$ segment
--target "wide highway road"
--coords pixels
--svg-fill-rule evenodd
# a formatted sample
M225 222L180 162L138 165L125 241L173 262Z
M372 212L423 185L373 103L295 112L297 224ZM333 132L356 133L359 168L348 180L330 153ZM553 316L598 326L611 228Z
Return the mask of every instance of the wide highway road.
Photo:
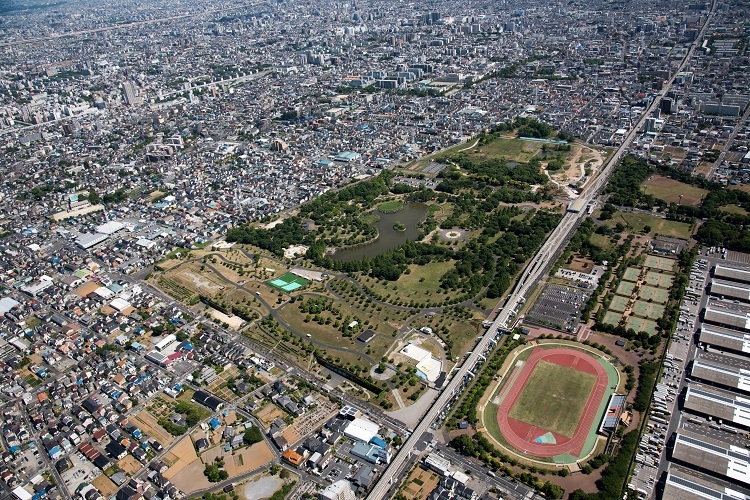
M510 296L490 327L461 366L456 370L433 405L426 413L393 459L367 497L367 500L382 500L394 482L394 476L408 459L423 433L426 432L460 387L464 378L488 348L499 330L507 329L510 318L514 317L521 302L548 269L586 212L585 208L578 213L566 212L561 221L524 270ZM655 95L653 101L625 138L620 146L604 166L597 177L585 187L580 196L588 203L596 198L609 180L616 167L642 129L646 120L653 112L670 89L678 73L683 71L702 39L704 33L715 10L717 0L713 0L711 11L699 35L675 71L659 93Z

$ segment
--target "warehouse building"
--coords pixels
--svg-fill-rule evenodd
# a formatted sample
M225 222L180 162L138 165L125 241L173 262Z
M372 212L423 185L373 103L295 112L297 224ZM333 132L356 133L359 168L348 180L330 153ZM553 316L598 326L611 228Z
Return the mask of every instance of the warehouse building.
M704 321L724 327L746 331L750 331L750 313L734 310L727 309L715 306L707 306L704 311Z
M691 376L715 384L731 389L736 389L750 393L750 370L739 368L715 361L709 361L698 359L693 362Z
M750 284L750 270L736 267L718 264L714 267L713 276L716 278L724 279L737 282Z
M743 354L750 354L750 333L741 332L741 331L708 325L703 325L700 330L699 340L701 345L717 347L723 350L728 350Z
M683 500L687 498L700 498L722 500L750 500L750 491L720 480L670 463L662 498L664 500Z
M672 455L672 459L689 465L703 471L716 474L724 478L745 483L750 482L750 450L731 445L729 443L681 429L675 436L675 441Z
M700 384L691 383L687 388L684 406L689 411L716 419L726 423L732 423L750 429L750 398L744 397L735 393Z
M710 286L710 295L718 296L729 299L736 299L745 302L750 302L750 286L717 279L712 279Z

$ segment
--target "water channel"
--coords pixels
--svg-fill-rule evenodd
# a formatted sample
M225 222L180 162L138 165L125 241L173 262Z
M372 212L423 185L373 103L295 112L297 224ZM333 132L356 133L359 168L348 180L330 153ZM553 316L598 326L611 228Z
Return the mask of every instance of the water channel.
M429 209L428 205L421 203L407 203L401 211L386 214L379 211L374 212L381 218L375 225L378 230L378 236L374 241L360 245L337 250L331 257L334 260L343 262L361 259L365 257L371 258L397 247L408 241L414 241L418 239L420 232L417 225L428 213ZM393 227L396 222L400 222L407 227L404 231L396 231Z

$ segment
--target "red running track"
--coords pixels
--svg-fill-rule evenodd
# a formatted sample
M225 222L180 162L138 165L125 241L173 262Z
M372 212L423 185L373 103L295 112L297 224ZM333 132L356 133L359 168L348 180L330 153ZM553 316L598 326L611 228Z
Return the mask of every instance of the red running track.
M553 457L567 453L580 458L585 443L608 385L608 376L603 366L591 356L581 351L565 348L544 349L537 347L532 352L512 386L505 396L498 409L497 420L504 438L513 447L526 454L541 457ZM540 359L598 376L597 381L588 399L580 421L572 437L568 438L555 434L556 444L536 443L535 439L549 431L541 429L508 417L510 412Z

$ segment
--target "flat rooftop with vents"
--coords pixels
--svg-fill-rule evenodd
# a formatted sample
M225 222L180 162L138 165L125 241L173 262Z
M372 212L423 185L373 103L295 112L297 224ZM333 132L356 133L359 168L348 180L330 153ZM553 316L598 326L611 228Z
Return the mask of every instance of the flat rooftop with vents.
M750 490L726 482L670 463L662 498L664 500L683 500L687 498L699 498L711 500L750 500Z

